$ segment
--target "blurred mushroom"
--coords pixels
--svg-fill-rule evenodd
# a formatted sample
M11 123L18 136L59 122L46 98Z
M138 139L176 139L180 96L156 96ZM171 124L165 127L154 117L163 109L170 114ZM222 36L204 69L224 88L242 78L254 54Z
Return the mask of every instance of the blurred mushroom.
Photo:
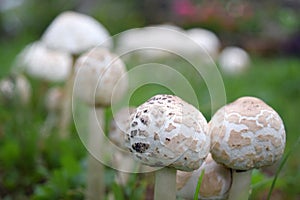
M5 78L0 81L0 98L1 102L6 103L15 102L13 103L18 103L22 105L27 105L30 101L32 90L31 86L27 79L22 75L16 75L18 76L13 75Z
M76 77L74 91L76 97L85 103L90 107L90 118L88 142L88 148L96 157L102 153L103 153L103 134L99 130L98 122L101 126L100 129L104 130L103 124L105 120L103 114L103 108L111 105L114 91L116 95L114 97L116 101L122 98L122 96L127 91L128 81L126 73L126 68L123 62L115 55L109 52L108 50L100 48L95 48L80 56L75 63L75 69ZM87 188L86 198L93 197L102 198L104 193L103 174L103 167L96 158L90 155L88 159ZM120 81L121 84L116 85Z
M156 172L155 189L155 199L175 199L176 193L176 169L187 171L191 171L199 168L204 161L209 152L210 144L210 139L206 131L207 122L203 115L194 107L178 97L170 95L156 95L138 107L135 113L131 115L131 120L129 132L127 134L126 140L134 157L144 164L155 167L165 167Z
M239 74L243 72L249 67L250 63L250 58L247 52L241 48L233 46L229 46L231 47L226 47L226 48L222 50L219 56L219 64L222 71L227 74L232 75Z
M109 39L110 35L106 29L97 21L91 17L83 14L70 11L66 11L57 16L49 26L45 32L42 37L42 41L46 44L47 47L58 50L66 52L74 55L78 55L84 52L105 42L103 47L109 48L113 47L111 41L106 41Z
M230 169L225 167L222 165L218 164L212 159L211 154L209 154L202 166L198 169L191 172L177 171L177 175L176 179L177 185L177 196L181 197L185 199L193 199L200 176L203 170L204 172L198 196L198 199L227 199L229 190L231 185L231 173Z
M131 159L131 155L129 154L128 147L126 147L125 142L125 136L126 132L128 132L130 124L130 115L135 112L136 108L132 107L125 107L118 111L114 116L113 120L111 121L110 128L109 137L111 142L112 142L117 146L123 150L114 152L113 158L113 162L112 160L114 166L121 166L122 164L122 171L118 171L117 174L116 181L117 183L125 186L127 184L129 176L128 172L129 172L133 171L135 166Z
M208 55L212 57L214 59L216 59L220 49L221 45L220 41L216 35L216 34L208 30L200 28L196 28L192 29L186 31L187 35L199 45L207 51Z
M233 169L233 181L229 196L229 199L247 199L249 195L249 191L252 169L272 165L282 157L284 151L286 139L284 125L279 115L269 106L260 99L253 97L241 97L232 103L223 107L216 112L209 123L209 130L211 137L211 153L215 161Z

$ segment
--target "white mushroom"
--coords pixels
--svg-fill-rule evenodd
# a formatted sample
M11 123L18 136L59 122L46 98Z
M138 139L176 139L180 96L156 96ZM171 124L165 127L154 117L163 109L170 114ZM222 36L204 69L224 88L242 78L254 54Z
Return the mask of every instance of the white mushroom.
M219 64L222 71L227 74L232 75L239 74L243 72L249 67L250 63L250 58L247 52L241 48L233 46L229 46L231 47L227 47L221 51L219 58Z
M114 166L119 166L123 170L117 172L116 181L117 183L125 186L128 182L129 176L130 174L127 172L132 172L134 169L135 165L136 164L132 162L131 155L129 154L128 147L125 146L125 135L128 130L129 130L130 124L130 115L135 112L136 108L132 107L125 107L120 110L115 114L113 119L111 122L109 136L111 142L112 142L124 151L115 151L113 155L113 159L112 161Z
M212 159L211 154L209 154L202 166L198 169L191 172L177 171L177 175L176 179L177 185L177 196L187 199L193 199L195 193L199 178L204 169L204 172L198 196L198 199L227 199L229 190L231 185L231 173L230 169L225 167L222 165L218 164Z
M219 52L221 45L220 41L216 35L216 34L208 30L200 28L195 28L193 29L187 30L187 35L199 45L206 50L209 55L214 59L216 58Z
M56 51L49 49L39 41L29 45L18 55L17 60L17 67L19 67L23 70L29 75L36 78L51 82L58 82L65 81L69 75L71 71L72 64L72 60L71 56L67 53Z
M213 157L216 162L221 163L230 168L234 169L233 178L233 185L230 194L230 199L238 199L247 198L248 194L247 188L244 194L242 189L238 190L234 187L247 187L247 180L248 182L251 175L251 169L271 165L280 159L284 151L286 139L284 125L279 115L269 106L260 99L253 97L242 97L218 110L214 115L209 124L209 131L211 135L211 152ZM243 177L244 181L238 182L239 176L243 174L249 178L247 179ZM240 197L238 195L245 195Z
M156 95L138 107L135 113L131 115L131 119L130 128L126 140L134 157L146 165L158 167L170 167L156 171L155 199L174 199L176 191L175 181L176 173L174 169L178 169L186 171L191 171L199 168L204 161L209 152L210 144L210 139L206 131L207 122L203 115L194 107L178 97L170 95ZM169 193L165 194L167 190Z
M100 48L96 48L79 57L75 65L75 72L77 73L76 80L76 90L81 92L77 92L78 97L85 102L91 105L95 104L98 106L110 106L113 93L114 91L115 93L114 97L116 101L122 98L126 91L128 86L128 82L126 76L126 68L123 62L115 55L109 52L108 50ZM118 87L115 87L117 83L118 83ZM119 84L118 81L122 81Z
M54 20L49 26L45 32L42 37L42 41L45 43L47 47L67 52L73 54L77 55L92 48L101 44L105 42L103 47L109 48L112 46L111 41L106 41L110 36L107 30L97 21L91 17L86 15L70 11L66 11L57 16Z
M0 97L1 101L5 102L9 102L13 101L14 102L18 101L19 103L23 105L27 105L29 102L31 97L32 91L31 85L30 84L26 78L22 75L17 75L19 76L13 76L5 78L0 81Z

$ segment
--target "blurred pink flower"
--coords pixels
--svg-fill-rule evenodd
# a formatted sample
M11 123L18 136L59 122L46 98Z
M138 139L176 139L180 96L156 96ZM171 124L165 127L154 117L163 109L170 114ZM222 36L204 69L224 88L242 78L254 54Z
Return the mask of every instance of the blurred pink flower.
M177 14L181 16L191 16L195 14L196 13L196 9L192 2L189 0L175 0L174 4L173 5L173 9L175 12Z

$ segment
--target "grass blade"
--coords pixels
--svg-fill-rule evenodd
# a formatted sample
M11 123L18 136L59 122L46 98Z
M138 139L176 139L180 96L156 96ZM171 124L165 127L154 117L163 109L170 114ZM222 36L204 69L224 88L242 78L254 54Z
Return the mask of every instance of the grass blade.
M197 184L196 190L194 194L194 198L192 199L197 200L198 200L198 196L200 189L202 181L204 174L204 170L202 170L201 175L199 177Z

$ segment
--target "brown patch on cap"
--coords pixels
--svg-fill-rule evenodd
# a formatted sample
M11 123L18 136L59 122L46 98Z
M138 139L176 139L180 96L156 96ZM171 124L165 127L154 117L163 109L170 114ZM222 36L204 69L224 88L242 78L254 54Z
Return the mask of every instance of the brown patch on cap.
M170 132L175 129L176 129L176 127L170 123L169 122L169 126L165 129L166 132Z
M237 131L232 130L230 134L230 136L228 140L228 143L229 147L234 148L244 148L242 147L247 146L251 144L251 139L249 138L243 137L240 132L235 132Z
M222 184L222 183L218 178L216 174L213 171L209 173L205 173L205 174L203 177L200 189L200 193L202 197L206 197L219 196L222 190L223 185Z

